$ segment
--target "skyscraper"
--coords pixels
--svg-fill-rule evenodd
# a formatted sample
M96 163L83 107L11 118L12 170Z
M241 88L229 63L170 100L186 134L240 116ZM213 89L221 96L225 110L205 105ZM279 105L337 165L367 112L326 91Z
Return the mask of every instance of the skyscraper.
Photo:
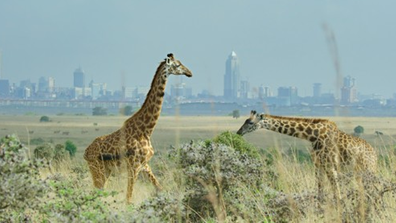
M9 80L1 79L0 80L0 98L3 97L9 97L10 95L10 85Z
M83 88L85 87L85 74L81 67L80 67L74 71L74 87Z
M314 98L318 98L321 97L322 85L321 83L314 83L313 86L313 96Z
M343 78L343 86L341 89L341 103L344 104L349 104L357 101L357 91L355 83L355 78L350 77L352 76L348 76Z
M226 66L224 78L224 98L227 99L236 99L239 97L240 83L240 78L239 61L237 56L235 52L233 50L226 61Z

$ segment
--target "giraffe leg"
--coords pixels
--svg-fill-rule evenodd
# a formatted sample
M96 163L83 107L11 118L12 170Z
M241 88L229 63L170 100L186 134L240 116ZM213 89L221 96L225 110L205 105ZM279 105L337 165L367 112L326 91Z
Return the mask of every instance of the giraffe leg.
M112 172L111 165L108 163L104 163L104 170L105 180L104 187L106 187L108 182L108 180Z
M324 194L323 184L325 172L323 168L325 167L322 164L321 157L319 151L321 150L315 150L317 151L313 151L311 154L312 159L315 165L315 177L317 182L318 190L318 199L320 203L323 203L324 199L325 199Z
M103 189L104 187L105 181L106 183L105 170L104 163L99 161L91 161L88 163L92 178L93 182L93 183L96 188Z
M336 202L336 204L335 204L339 219L342 219L342 212L341 214L342 207L340 206L341 204L341 193L338 180L338 173L335 167L334 166L327 170L327 176L331 184L333 190L334 196L334 198Z
M132 200L133 188L135 183L140 169L139 165L135 164L129 160L127 165L128 167L128 182L127 189L126 200L127 204L131 204Z
M315 170L316 182L317 180L318 188L318 200L322 203L324 200L324 193L323 186L324 174L325 174L322 168L323 167L317 166Z
M156 178L153 173L149 165L147 163L144 165L144 169L143 169L147 174L149 178L152 183L157 189L159 191L163 190L162 189L162 186L161 186Z

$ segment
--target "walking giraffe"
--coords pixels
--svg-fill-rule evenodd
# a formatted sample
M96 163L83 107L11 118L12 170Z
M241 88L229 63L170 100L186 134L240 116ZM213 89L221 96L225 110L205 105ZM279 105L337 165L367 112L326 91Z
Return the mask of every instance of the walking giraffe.
M338 181L338 176L340 172L340 167L351 165L356 173L367 171L374 173L376 172L377 158L376 152L371 145L362 139L345 133L338 129L335 123L326 119L313 119L275 116L266 114L259 114L252 110L250 116L245 122L238 131L237 134L242 135L262 128L283 134L307 140L312 143L313 149L311 152L312 159L316 167L315 172L316 178L318 185L318 192L319 198L323 198L323 180L324 174L326 174L332 186L337 203L341 198L341 194Z
M88 163L92 177L94 186L102 189L111 172L112 167L119 167L122 160L126 160L128 176L128 181L126 199L127 203L131 203L133 187L140 170L144 170L148 175L151 182L155 185L158 190L162 188L152 172L148 162L154 153L150 138L160 114L164 98L163 98L167 81L169 75L184 75L188 77L192 76L192 72L178 60L174 58L173 54L168 54L164 61L159 64L151 84L151 87L141 108L133 116L126 120L121 128L111 134L98 137L86 148L84 158Z

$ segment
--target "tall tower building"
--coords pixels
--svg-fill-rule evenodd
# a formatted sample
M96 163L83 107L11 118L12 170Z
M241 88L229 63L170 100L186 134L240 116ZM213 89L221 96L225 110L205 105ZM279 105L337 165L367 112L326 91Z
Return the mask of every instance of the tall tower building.
M73 85L74 87L83 88L85 87L85 74L81 67L80 67L74 71L74 85Z
M348 76L343 79L343 86L341 89L341 103L344 104L348 104L359 101L357 99L357 91L355 83L355 79L350 76Z
M10 95L10 85L9 80L1 79L0 79L0 98L5 97L9 97Z
M322 85L321 83L314 83L313 86L313 96L314 98L318 98L321 97Z
M235 52L233 50L226 61L226 66L224 78L224 98L227 99L236 99L239 97L240 83L240 78L239 61L237 56Z

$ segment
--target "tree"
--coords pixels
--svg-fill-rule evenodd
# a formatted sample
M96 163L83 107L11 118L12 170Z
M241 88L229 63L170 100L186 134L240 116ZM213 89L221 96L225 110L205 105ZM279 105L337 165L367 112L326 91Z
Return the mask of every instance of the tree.
M69 140L68 139L65 143L65 151L66 149L69 153L71 157L74 157L76 153L77 148L73 142Z
M364 133L364 128L361 126L359 125L355 127L354 130L354 135L359 136Z
M92 115L96 116L100 116L107 115L107 109L102 107L95 107L94 109L93 107Z
M133 107L128 105L129 106L126 106L120 109L120 112L122 115L129 116L133 114Z
M49 122L50 120L48 116L41 116L40 121L41 122Z
M233 116L233 118L237 118L236 119L240 117L240 111L238 110L233 110L233 114L232 112Z

